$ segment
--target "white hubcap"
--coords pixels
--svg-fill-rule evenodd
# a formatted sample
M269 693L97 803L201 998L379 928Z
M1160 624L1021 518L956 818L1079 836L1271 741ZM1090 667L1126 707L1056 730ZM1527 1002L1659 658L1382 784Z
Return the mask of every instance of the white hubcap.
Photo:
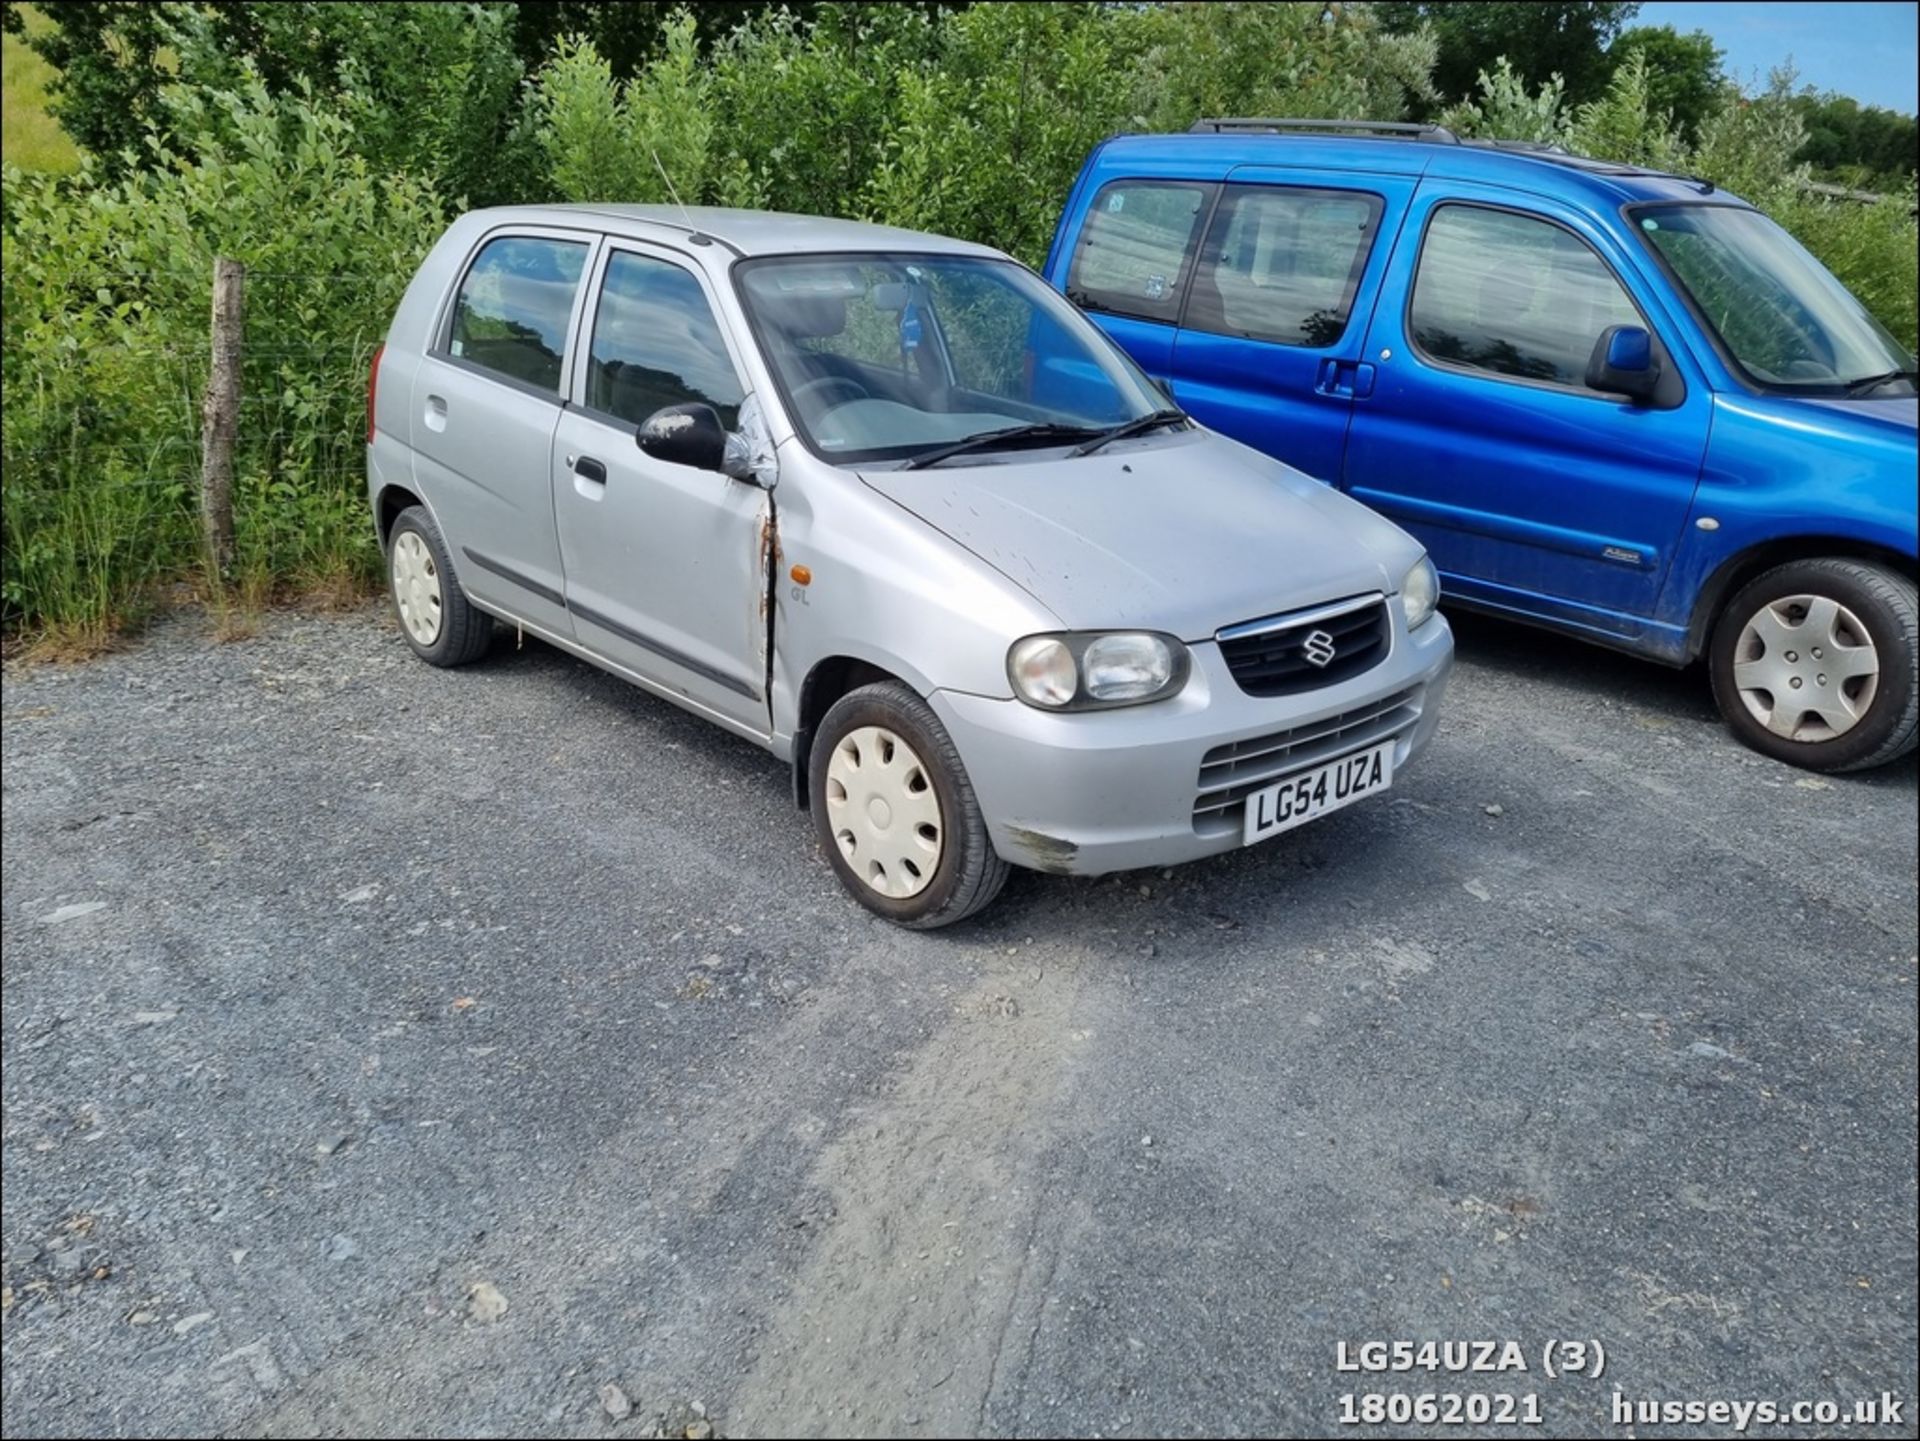
M835 748L828 766L825 789L829 821L842 854L855 873L880 894L897 899L915 896L931 882L942 856L944 833L938 799L921 759L895 731L866 725L848 733Z
M431 550L416 531L402 531L392 548L391 575L393 589L404 626L413 640L421 646L431 646L439 636L442 620L442 596L440 580Z
M1800 594L1771 602L1748 621L1735 651L1733 678L1749 714L1775 734L1799 742L1829 741L1852 730L1871 708L1877 689L1879 668L1877 651L1866 628L1849 609L1829 597Z

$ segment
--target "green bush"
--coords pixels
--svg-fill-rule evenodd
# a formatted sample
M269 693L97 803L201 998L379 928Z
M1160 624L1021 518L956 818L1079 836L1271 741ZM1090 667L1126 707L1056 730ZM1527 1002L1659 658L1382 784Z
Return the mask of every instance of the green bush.
M932 63L941 29L918 7L896 6L865 14L851 7L823 7L820 21L809 28L783 10L765 13L729 36L712 57L717 132L708 198L721 203L830 215L868 217L864 198L884 162L888 136L903 122L902 98L915 76Z
M237 578L256 586L363 581L373 560L361 491L365 370L403 288L442 224L442 207L430 186L398 176L377 180L354 150L351 122L302 98L274 100L254 81L224 102L225 137L199 156L108 182L88 165L72 177L29 176L12 167L4 173L4 439L5 549L0 589L9 623L51 625L81 637L103 635L139 605L155 581L198 574L197 492L201 398L207 373L212 260L226 254L246 263L246 354L235 480Z
M708 78L700 62L693 19L683 11L667 23L664 53L631 82L616 85L610 67L583 38L563 39L553 61L542 72L532 91L537 137L555 191L563 199L576 202L698 201L706 187L711 121Z
M1043 258L1062 202L1088 152L1106 136L1132 122L1126 60L1138 43L1138 16L1109 20L1088 6L983 5L965 11L942 26L938 49L903 75L894 120L878 146L877 160L854 196L853 212L886 223L981 240L1037 265Z
M1266 114L1393 119L1436 106L1432 32L1387 33L1369 4L984 4L945 14L923 5L816 4L806 20L764 8L707 46L688 11L645 18L657 52L624 81L587 40L565 39L526 79L512 41L526 20L511 5L300 4L75 6L73 24L131 26L172 60L132 89L148 148L95 158L70 177L4 175L4 553L0 586L7 624L104 636L166 578L202 579L195 504L212 259L225 253L249 265L246 375L236 477L238 580L254 588L364 581L376 563L361 487L366 364L412 271L449 215L464 203L549 199L734 204L867 219L982 240L1037 265L1086 153L1116 130L1184 130L1197 116ZM1527 139L1706 176L1767 209L1815 251L1910 348L1917 341L1914 189L1871 206L1820 198L1796 160L1808 137L1787 76L1752 100L1727 90L1689 144L1653 97L1664 92L1643 48L1629 47L1604 91L1573 107L1557 79L1531 89L1502 61L1444 119L1465 134ZM96 103L104 132L125 139L128 119Z

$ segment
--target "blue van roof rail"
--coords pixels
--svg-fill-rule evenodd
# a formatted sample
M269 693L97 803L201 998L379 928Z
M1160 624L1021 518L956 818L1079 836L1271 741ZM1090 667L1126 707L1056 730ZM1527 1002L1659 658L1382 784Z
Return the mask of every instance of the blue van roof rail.
M1663 177L1683 181L1710 195L1716 188L1713 182L1703 177L1608 161L1573 153L1557 142L1461 136L1443 125L1425 123L1305 118L1211 117L1194 121L1187 134L1270 133L1316 134L1328 138L1394 138L1423 141L1526 156L1597 174Z
M1577 158L1562 145L1556 142L1506 139L1470 138L1460 142L1466 146L1510 152Z
M1249 131L1302 131L1335 134L1345 133L1424 140L1450 144L1461 144L1458 136L1445 126L1429 123L1301 118L1218 117L1195 120L1188 133L1223 133Z

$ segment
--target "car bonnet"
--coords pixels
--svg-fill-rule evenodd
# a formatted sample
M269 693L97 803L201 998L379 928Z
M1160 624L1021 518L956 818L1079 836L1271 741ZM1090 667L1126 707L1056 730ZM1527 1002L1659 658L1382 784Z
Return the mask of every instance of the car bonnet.
M982 463L862 471L864 482L1014 581L1074 629L1142 628L1169 632L1188 642L1206 639L1222 626L1370 591L1393 592L1421 550L1401 529L1315 480L1233 442L1205 431L1123 442L1090 456L1048 458L1017 452Z

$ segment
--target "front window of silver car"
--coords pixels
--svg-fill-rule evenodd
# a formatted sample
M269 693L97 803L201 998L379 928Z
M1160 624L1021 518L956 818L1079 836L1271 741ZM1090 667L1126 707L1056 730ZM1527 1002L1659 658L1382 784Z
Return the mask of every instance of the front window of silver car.
M838 463L929 463L948 457L1087 443L1127 426L1129 433L1184 419L1126 356L1033 273L1011 262L985 257L933 254L772 257L741 262L736 268L740 295L794 423L813 451Z
M1743 375L1762 389L1827 396L1914 395L1914 358L1823 265L1780 226L1757 211L1729 205L1677 204L1636 207L1631 213L1643 237Z

